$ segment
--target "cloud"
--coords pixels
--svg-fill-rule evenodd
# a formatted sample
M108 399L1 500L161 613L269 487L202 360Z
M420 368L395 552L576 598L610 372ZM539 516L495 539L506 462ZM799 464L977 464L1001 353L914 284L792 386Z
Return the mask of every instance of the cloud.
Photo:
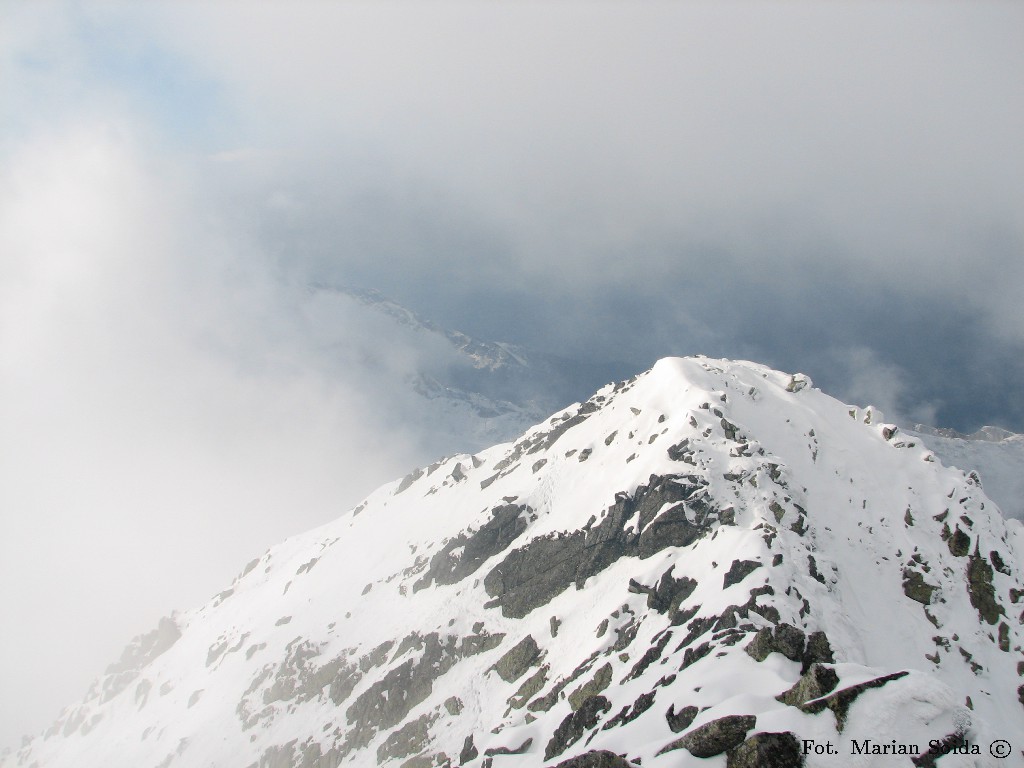
M331 519L379 484L434 456L438 441L408 425L414 399L402 385L424 356L444 360L439 350L423 349L348 306L333 307L282 279L258 244L209 207L186 164L165 162L118 125L89 124L35 139L3 157L0 188L0 505L3 510L2 579L18 586L5 599L5 619L19 631L3 635L2 652L3 689L25 694L4 699L5 740L55 715L54 700L73 701L130 636L148 628L163 612L200 603L259 551L286 537Z

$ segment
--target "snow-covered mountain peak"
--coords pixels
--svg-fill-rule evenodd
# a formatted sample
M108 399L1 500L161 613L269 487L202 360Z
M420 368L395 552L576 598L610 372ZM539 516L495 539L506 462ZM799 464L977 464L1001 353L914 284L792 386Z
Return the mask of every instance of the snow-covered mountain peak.
M2 765L64 766L474 766L656 767L692 766L888 765L872 755L872 745L975 745L1020 737L1024 703L1021 673L1024 529L1000 515L973 476L940 464L930 450L869 410L843 404L815 389L809 379L741 361L673 358L553 415L510 443L445 459L384 486L328 525L288 540L252 562L231 586L200 609L176 617L133 649L78 706ZM989 756L943 755L941 766L984 765ZM807 742L836 745L837 755L804 750Z

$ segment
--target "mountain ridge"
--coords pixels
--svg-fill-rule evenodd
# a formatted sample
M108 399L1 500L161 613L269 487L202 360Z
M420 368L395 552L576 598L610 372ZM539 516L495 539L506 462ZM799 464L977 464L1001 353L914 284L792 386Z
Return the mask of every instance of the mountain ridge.
M250 563L233 585L198 610L167 619L48 732L5 759L9 765L332 766L551 765L578 758L584 766L615 758L641 765L774 765L755 755L789 755L805 738L817 744L874 741L927 745L933 739L990 740L1017 735L1024 698L1019 669L1024 528L1001 517L974 477L940 465L932 452L869 409L844 405L813 388L811 380L742 361L675 358L555 414L511 443L445 459L382 487L336 521L284 542ZM840 762L813 753L799 756L808 766L859 764L849 752Z

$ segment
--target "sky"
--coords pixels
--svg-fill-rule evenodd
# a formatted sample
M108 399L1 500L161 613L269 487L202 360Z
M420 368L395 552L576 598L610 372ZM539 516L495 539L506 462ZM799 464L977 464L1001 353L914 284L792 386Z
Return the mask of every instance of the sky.
M434 458L440 444L409 415L410 400L395 382L444 355L361 315L311 300L310 284L374 288L446 327L572 359L637 373L665 355L694 354L751 359L810 375L819 387L849 402L878 405L891 417L971 431L986 423L1024 432L1024 6L1018 3L603 2L259 3L35 3L0 0L0 578L0 746L46 726L138 634L172 610L200 604L269 544L331 519L380 484Z

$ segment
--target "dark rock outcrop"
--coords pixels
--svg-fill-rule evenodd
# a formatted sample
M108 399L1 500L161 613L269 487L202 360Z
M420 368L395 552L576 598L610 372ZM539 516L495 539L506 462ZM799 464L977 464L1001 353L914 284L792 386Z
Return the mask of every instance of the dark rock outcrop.
M512 682L523 676L529 668L535 664L541 653L539 646L531 635L527 636L501 657L495 664L493 668L504 682Z
M906 676L908 672L903 671L881 677L839 690L823 699L818 699L802 705L800 708L807 713L816 714L828 709L832 710L835 715L838 730L842 731L849 708L859 695L869 689L880 687L892 681Z
M493 509L491 518L476 531L460 534L445 544L443 548L432 557L427 571L413 586L414 593L434 582L445 585L454 584L471 575L488 559L506 550L510 544L527 529L526 517L530 510L525 506L507 504ZM452 553L461 547L461 555L456 556Z
M782 694L776 697L778 701L790 706L799 707L809 701L822 697L834 690L839 682L839 678L834 669L818 664L813 664L794 686Z
M739 745L745 740L747 732L756 727L756 717L751 715L734 715L716 719L697 728L659 750L658 755L671 751L684 748L697 757L704 758L716 756Z
M634 765L621 756L606 750L596 750L566 760L559 763L551 768L634 768Z
M805 648L805 636L801 630L791 625L785 623L781 623L772 628L764 628L758 631L751 643L746 646L745 651L757 661L763 661L770 653L778 652L792 661L802 661Z
M574 583L580 588L589 577L599 573L623 556L649 557L667 548L688 546L706 533L717 518L717 510L707 496L706 479L694 476L652 476L647 484L640 486L632 496L620 493L600 524L589 529L540 537L508 553L503 560L488 573L484 581L486 592L494 599L488 604L500 606L505 616L521 618L536 608L547 603ZM625 523L636 517L635 530L625 531Z
M723 588L727 588L735 584L740 582L756 569L762 566L761 562L754 560L734 560L724 578Z
M805 763L798 737L790 732L773 733L764 732L753 735L728 753L726 767L731 768L797 768Z
M611 707L610 701L602 696L592 696L582 702L579 708L565 717L555 731L545 749L545 760L558 756L575 743L589 730L597 725L601 715L607 712Z
M669 726L673 733L678 733L687 729L692 723L699 712L697 706L687 706L676 713L672 704L666 713L666 719Z

